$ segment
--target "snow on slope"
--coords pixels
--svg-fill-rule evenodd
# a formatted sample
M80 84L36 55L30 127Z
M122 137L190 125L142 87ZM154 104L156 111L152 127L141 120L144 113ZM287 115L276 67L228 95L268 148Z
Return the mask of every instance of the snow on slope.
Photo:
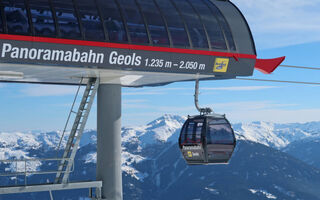
M40 143L33 134L27 134L18 132L12 133L7 133L3 132L5 133L0 133L0 147L5 148L17 148L32 149L36 149L40 147L41 145Z
M249 190L252 194L256 194L258 195L262 194L264 196L268 199L277 199L277 197L270 193L264 190L258 189L249 189Z
M281 149L293 142L301 140L308 138L320 138L320 122L314 122L302 124L294 123L296 124L279 124L264 122L254 122L250 123L238 124L234 125L236 134L237 132L238 139L244 139L252 141L266 145L277 149Z
M186 117L184 117L173 115L165 115L151 122L144 126L134 127L126 127L122 129L122 142L123 146L122 161L122 170L138 180L143 181L143 179L149 176L148 174L141 173L132 166L137 163L150 158L144 158L141 154L142 149L150 145L157 144L170 143L175 144L177 140L182 126L186 119ZM134 146L134 149L130 146Z
M181 128L187 117L183 117L174 115L165 115L151 122L144 126L123 128L122 133L122 140L125 144L127 142L138 141L138 143L144 147L151 144L158 143L172 142L173 141L175 137L171 137L175 134L178 135Z
M186 119L186 117L177 116L173 115L165 115L151 122L144 126L130 127L126 127L122 128L122 170L136 179L140 181L149 176L148 174L142 173L132 166L144 160L149 159L142 156L141 153L142 149L150 145L157 144L162 144L167 142L171 142L175 144L179 135L181 127ZM96 152L91 152L83 158L86 163L96 163Z
M245 139L264 144L265 145L277 148L282 148L294 141L311 138L320 138L320 122L314 122L302 124L278 124L263 122L251 122L253 123L235 124L233 126L239 139ZM165 115L143 126L129 127L122 128L122 141L124 144L131 143L137 143L142 148L154 144L159 144L167 142L176 142L181 128L187 117L172 115ZM26 150L42 148L56 148L62 134L61 131L51 131L53 132L41 133L27 132L29 133L15 132L10 133L4 132L0 132L0 152L6 152L3 148L16 149L21 149ZM81 141L80 146L84 146L91 143L96 143L96 134L95 130L86 130ZM65 146L69 133L66 133L62 142L62 147Z
M253 141L259 143L261 143L265 145L277 148L280 148L285 146L289 144L289 140L283 135L280 135L280 136L276 133L275 128L273 123L259 122L255 122L253 123L242 124L241 128L237 130L234 130L238 133L237 134L242 136L247 140Z

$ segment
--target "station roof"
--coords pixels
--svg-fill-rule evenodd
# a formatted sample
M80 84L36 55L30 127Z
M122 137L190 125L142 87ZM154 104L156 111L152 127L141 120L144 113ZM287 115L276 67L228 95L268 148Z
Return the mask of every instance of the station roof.
M114 83L126 86L139 86L163 84L172 82L199 79L227 79L239 76L251 76L258 62L261 68L266 62L261 61L257 62L254 42L248 25L242 14L230 1L212 0L27 0L0 0L0 81L14 81L42 83L73 84L79 82L79 78L95 76L101 78L102 83ZM280 62L276 60L271 68Z

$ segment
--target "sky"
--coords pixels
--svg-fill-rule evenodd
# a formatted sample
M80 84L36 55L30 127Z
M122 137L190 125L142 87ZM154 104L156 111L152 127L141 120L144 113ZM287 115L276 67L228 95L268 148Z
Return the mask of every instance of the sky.
M200 81L200 93L199 100L201 106L211 106L216 113L226 114L231 123L259 121L282 123L320 121L320 87L318 86L247 81L241 80L221 80L217 81ZM259 58L270 58L282 56L287 56L284 64L301 66L320 67L319 53L320 47L320 0L314 0L302 1L298 0L233 0L246 17L251 28L256 45ZM0 131L30 131L39 130L46 131L63 129L77 88L73 86L66 86L0 83ZM194 87L194 82L182 82L159 87L127 88L122 88L122 125L127 126L134 126L143 125L165 114L190 115L197 114L193 101ZM271 75L266 75L256 71L253 78L320 82L320 71L279 68ZM96 103L94 105L86 128L96 129Z

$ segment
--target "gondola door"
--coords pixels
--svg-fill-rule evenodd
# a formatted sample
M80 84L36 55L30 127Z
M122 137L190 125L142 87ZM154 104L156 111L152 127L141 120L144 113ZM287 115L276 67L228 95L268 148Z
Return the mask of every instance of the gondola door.
M203 135L205 130L204 126L205 120L204 118L199 118L197 119L188 119L183 128L181 133L182 133L180 137L180 144L181 151L184 157L188 164L203 164L205 163L205 159L204 144Z
M236 141L233 130L230 124L226 119L222 118L223 119L215 118L207 118L206 131L206 145L204 149L205 149L206 153L206 162L209 164L227 164L229 161L231 157L235 147L236 143Z

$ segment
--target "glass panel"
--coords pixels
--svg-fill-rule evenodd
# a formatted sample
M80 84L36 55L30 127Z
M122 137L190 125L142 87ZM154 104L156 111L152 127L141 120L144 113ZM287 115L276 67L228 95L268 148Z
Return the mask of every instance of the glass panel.
M195 123L192 121L190 121L187 127L187 133L185 134L189 135L192 135L193 133Z
M169 44L168 34L165 25L158 9L155 5L153 0L139 0L140 5L143 13L147 21L148 26L151 37L152 40L154 45L164 44L167 45Z
M81 37L79 25L75 12L74 7L72 1L60 0L52 0L55 10L60 30L61 37L64 38L80 39Z
M84 34L86 39L89 40L96 40L101 41L105 40L105 37L102 24L101 21L95 1L91 0L92 1L84 0L77 0L77 4L81 21Z
M170 0L156 0L160 8L160 9L164 16L167 22L168 26L172 39L173 45L176 47L190 47L190 46L187 34L182 20L181 17L176 9L173 5Z
M188 2L184 0L175 0L175 4L176 3L178 8L182 14L185 21L186 22L193 46L193 47L200 48L208 48L208 43L206 35L203 26L199 17L197 14Z
M107 29L109 38L110 41L121 42L123 42L128 41L125 29L120 13L119 9L116 4L114 0L97 0L98 6L101 7L103 20Z
M221 25L224 30L224 32L226 36L229 46L230 50L235 51L236 49L236 48L231 31L231 30L226 20L219 9L211 2L209 0L205 0L212 11L218 19Z
M187 132L186 134L187 125L186 123L187 123L186 121L182 128L180 136L180 144L184 144L186 141L186 136Z
M149 41L144 22L137 6L134 0L119 0L120 4L124 10L124 14L127 24L132 43L144 44L149 43Z
M216 18L210 10L207 5L205 5L202 1L196 0L190 0L190 1L193 6L197 11L198 12L207 31L208 35L210 39L211 47L213 49L220 49L227 50L227 47L225 39L221 28Z
M3 5L7 23L8 33L11 33L16 34L14 33L27 34L29 31L29 24L25 5L24 0L14 0L16 1L10 0L2 0L2 5Z
M55 26L53 18L51 9L50 9L48 0L29 0L29 3L30 9L33 25L35 35L40 36L54 36L55 34Z
M229 123L224 119L212 119L208 118L209 124L209 125L218 124L224 124Z
M185 142L190 143L194 142L193 141L193 138L195 123L191 121L190 121L187 127L186 139L187 141Z
M185 135L186 133L187 124L184 124L181 130L181 135Z
M233 133L231 127L227 124L222 124L218 125L209 125L207 135L207 143L210 144L234 144L234 138Z
M4 8L0 7L0 32L3 32L4 28L3 30L3 24L2 17L3 9ZM1 4L0 3L0 5L1 5Z
M198 122L196 125L195 136L195 141L198 143L202 142L201 141L201 136L203 125L203 120L202 122Z

